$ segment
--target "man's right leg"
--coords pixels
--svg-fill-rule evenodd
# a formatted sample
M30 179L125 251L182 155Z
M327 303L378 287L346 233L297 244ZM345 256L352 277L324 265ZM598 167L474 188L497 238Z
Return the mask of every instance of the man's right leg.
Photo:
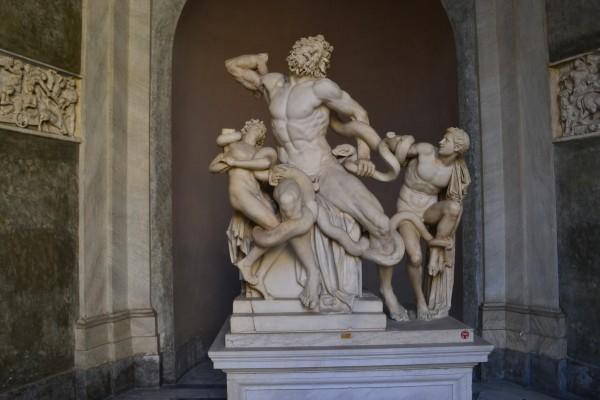
M307 275L307 280L300 296L300 300L304 306L310 309L314 309L319 305L321 281L321 276L319 268L316 263L310 240L311 238L311 232L306 233L295 237L290 240L291 245L297 257L304 267Z
M423 259L419 234L415 227L409 222L405 222L400 225L399 230L406 247L406 252L409 256L407 271L410 283L413 289L417 306L417 318L421 320L429 320L429 310L424 295L422 286L423 284Z
M388 309L390 314L390 318L397 321L408 321L409 319L408 314L405 308L401 306L393 290L392 283L393 273L395 266L388 266L378 265L378 270L380 285L380 292Z
M384 212L383 208L377 199L358 178L350 174L339 166L329 166L321 175L319 192L323 198L329 201L339 209L353 217L363 229L369 233L369 247L363 254L363 258L367 258L381 265L392 266L400 262L403 255L404 247L400 235L392 235L390 229L390 219Z

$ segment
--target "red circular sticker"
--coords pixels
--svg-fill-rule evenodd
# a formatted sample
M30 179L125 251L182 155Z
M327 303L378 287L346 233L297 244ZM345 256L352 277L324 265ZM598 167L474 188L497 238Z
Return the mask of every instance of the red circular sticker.
M463 330L460 334L462 339L464 340L468 339L470 335L469 331L465 330Z

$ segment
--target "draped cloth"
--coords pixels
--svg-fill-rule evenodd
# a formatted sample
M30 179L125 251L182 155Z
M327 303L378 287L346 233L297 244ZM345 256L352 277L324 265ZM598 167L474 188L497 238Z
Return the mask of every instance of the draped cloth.
M355 298L362 295L362 264L360 258L347 254L343 248L338 243L324 235L315 223L311 231L311 245L316 262L320 269L321 275L321 291L319 311L327 313L340 313L351 312ZM232 263L236 263L247 255L253 246L252 231L254 224L242 214L236 211L232 217L226 233L228 238L229 252ZM282 248L269 249L258 261L255 270L264 269L266 274L272 269L277 271L279 263L293 263L291 271L295 276L291 278L303 287L306 282L306 273L304 267L295 256L289 246L285 246L282 254ZM341 211L323 197L317 193L316 200L319 207L319 211L328 216L331 224L345 231L355 242L360 239L361 229L358 223L348 214ZM270 287L269 280L261 293L281 293L282 288ZM246 295L251 297L258 296L254 288L247 287ZM285 297L289 297L292 293L287 293ZM284 255L289 252L289 256Z
M467 192L469 186L471 182L470 174L464 158L460 157L455 160L452 171L450 181L445 193L445 199L457 201L462 203L462 201Z
M250 251L253 242L252 237L252 231L253 225L250 220L238 211L235 210L228 227L226 231L226 235L228 239L228 243L230 258L232 263L235 264L246 256L247 256Z
M314 254L321 273L322 281L322 289L320 303L320 312L351 312L354 299L362 294L362 264L360 258L347 254L343 248L335 241L324 235L316 224L312 229L311 240ZM348 214L341 211L317 192L316 199L320 213L325 213L328 217L331 224L347 232L351 239L356 241L360 239L361 229L357 222ZM297 276L300 277L299 271L297 268Z
M466 194L471 181L470 175L465 160L460 156L454 163L449 184L445 192L442 197L442 200L450 200L458 202L461 206L461 211L457 218L456 224L449 240L451 244L448 248L444 249L437 247L430 249L429 260L429 265L434 265L433 269L439 271L436 275L430 276L428 273L425 282L425 292L428 299L428 305L432 314L432 318L442 318L448 316L451 305L454 281L454 271L456 251L456 237L455 233L462 216L462 202Z

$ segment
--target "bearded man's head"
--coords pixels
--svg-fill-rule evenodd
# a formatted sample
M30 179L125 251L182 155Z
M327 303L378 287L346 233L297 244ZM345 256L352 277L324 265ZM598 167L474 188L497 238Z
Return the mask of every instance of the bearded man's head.
M332 45L327 42L323 35L319 35L302 38L295 42L287 58L288 66L291 73L300 76L308 76L316 78L324 78L330 65L331 55L334 49Z

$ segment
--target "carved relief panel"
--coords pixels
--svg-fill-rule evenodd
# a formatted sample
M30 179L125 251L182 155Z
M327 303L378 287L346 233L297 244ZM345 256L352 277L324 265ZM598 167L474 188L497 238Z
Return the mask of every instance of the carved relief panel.
M77 123L77 105L79 98L78 83L76 78L62 74L50 68L38 66L5 54L0 54L0 122L22 128L34 129L41 132L58 134L66 136L75 136Z
M554 136L560 138L600 133L600 50L593 52L554 65L551 70L553 95Z

